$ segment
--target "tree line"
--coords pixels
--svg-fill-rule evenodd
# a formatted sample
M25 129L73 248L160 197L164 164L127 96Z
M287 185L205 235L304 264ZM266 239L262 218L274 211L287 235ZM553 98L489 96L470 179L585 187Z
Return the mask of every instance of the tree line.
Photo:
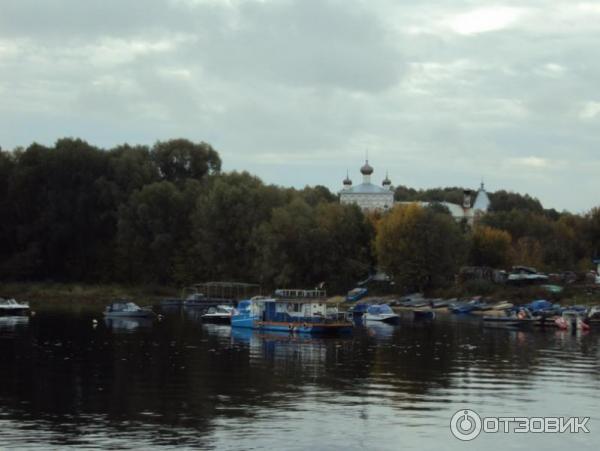
M182 285L197 281L226 280L257 282L267 287L312 287L324 281L330 292L344 292L379 267L393 275L399 289L435 287L450 283L461 264L503 267L513 264L528 264L544 269L587 269L600 248L600 211L596 208L584 216L544 209L537 199L503 191L490 194L492 209L472 227L454 220L435 201L462 201L462 188L418 191L403 187L396 188L396 199L433 201L432 207L396 206L389 214L365 214L356 206L339 204L338 196L322 186L295 189L269 185L247 172L222 172L220 155L210 144L179 139L158 142L151 146L123 144L110 149L98 148L80 139L64 138L49 147L37 144L0 153L0 281L42 281Z
M336 196L320 185L299 190L264 184L260 179L245 172L222 173L220 155L208 144L179 139L143 146L122 145L109 149L95 147L80 139L59 139L52 147L34 144L0 154L0 281L112 282L180 285L196 281L215 280L257 281L269 286L307 286L326 281L333 287L346 287L365 274L373 264L370 248L373 232L371 225L356 207L339 205Z

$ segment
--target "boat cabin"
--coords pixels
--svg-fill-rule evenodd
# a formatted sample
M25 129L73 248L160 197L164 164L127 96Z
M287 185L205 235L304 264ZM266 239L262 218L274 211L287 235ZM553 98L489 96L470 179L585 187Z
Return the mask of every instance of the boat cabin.
M290 299L262 298L258 297L250 300L240 302L237 309L240 314L245 314L253 317L261 321L294 323L299 322L305 323L320 322L326 322L332 320L338 320L339 313L337 307L328 306L322 299Z
M110 305L106 307L106 312L110 312L137 311L142 309L136 304L130 301L114 301Z

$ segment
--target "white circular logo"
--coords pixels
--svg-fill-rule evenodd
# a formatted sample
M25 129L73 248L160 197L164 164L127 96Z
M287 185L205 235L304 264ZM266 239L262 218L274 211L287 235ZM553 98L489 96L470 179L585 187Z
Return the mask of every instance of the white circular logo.
M472 410L464 409L465 410L460 410L453 415L450 424L450 428L453 435L458 439L464 441L469 441L475 439L481 431L482 427L482 421L480 416Z

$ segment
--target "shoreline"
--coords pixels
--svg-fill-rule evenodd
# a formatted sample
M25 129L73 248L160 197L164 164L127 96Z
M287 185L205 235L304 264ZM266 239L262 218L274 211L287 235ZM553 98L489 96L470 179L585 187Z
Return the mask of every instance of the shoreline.
M35 282L28 283L24 282L0 283L0 297L9 297L21 301L29 302L32 308L38 309L67 307L90 308L104 307L108 303L117 298L128 298L140 304L156 303L162 299L169 297L178 297L181 291L177 288L162 286L142 285L136 286L116 284L98 284Z
M128 298L141 305L158 304L162 299L181 296L181 288L158 285L129 285L113 283L99 284L43 282L0 282L0 297L8 297L27 302L34 308L59 307L98 308L118 298ZM534 286L521 288L497 286L493 292L476 294L470 290L463 290L457 286L447 289L425 294L425 298L438 298L449 299L454 298L467 299L479 296L491 301L506 301L519 305L538 299L546 299L551 302L567 305L588 305L600 303L600 286L580 285L582 286L566 286L561 293L551 293ZM363 298L358 302L389 302L402 296L400 295L386 294L380 296L373 294ZM344 295L331 295L326 302L348 307L356 303L346 301Z

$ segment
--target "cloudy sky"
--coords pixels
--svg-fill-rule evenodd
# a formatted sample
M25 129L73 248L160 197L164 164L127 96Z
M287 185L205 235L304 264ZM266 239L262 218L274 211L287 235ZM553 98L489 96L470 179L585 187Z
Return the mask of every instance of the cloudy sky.
M366 149L378 183L388 169L392 183L418 187L455 186L477 187L483 176L489 190L504 189L532 194L549 207L580 212L599 204L600 133L600 2L570 0L490 1L458 0L150 0L136 1L114 0L0 0L0 147L9 149L36 141L49 144L64 136L76 136L103 147L125 142L150 144L157 140L178 137L208 141L222 154L225 170L247 169L270 183L298 186L321 184L338 190L347 168L356 183Z

